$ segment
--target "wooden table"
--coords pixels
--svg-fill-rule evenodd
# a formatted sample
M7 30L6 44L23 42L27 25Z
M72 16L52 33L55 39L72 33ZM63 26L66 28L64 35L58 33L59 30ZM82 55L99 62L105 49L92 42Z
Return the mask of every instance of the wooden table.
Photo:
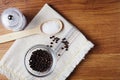
M89 53L86 57L86 59L80 63L70 76L69 76L67 80L120 80L120 0L0 0L0 12L1 12L5 9L11 7L16 7L20 9L24 14L27 18L27 19L29 23L32 19L46 2L47 3L49 4L66 18L72 23L78 27L80 31L84 33L88 39L92 41L95 45L95 46ZM12 44L14 42L8 42L10 43L0 44L0 58L1 58ZM11 32L5 29L4 29L2 25L0 25L0 35ZM0 80L8 80L2 75L0 75Z

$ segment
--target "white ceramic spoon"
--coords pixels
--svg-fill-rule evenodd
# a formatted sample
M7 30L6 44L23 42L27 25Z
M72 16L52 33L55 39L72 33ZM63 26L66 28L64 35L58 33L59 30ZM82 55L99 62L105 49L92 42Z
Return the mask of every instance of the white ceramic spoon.
M57 19L53 19L46 21L41 25L39 27L35 27L35 28L21 31L15 32L14 32L0 36L0 43L4 43L10 41L21 38L35 34L39 34L43 32L44 33L48 35L53 35L61 31L63 26L62 27L62 23L61 20ZM51 21L53 23L54 21L56 25L59 25L59 29L57 28L56 28L57 27L53 25L55 24L51 25L50 24ZM52 30L51 28L52 32L47 29L49 29L51 29L47 27L49 26L50 27L55 27L55 29L56 30ZM47 25L48 22L49 25ZM45 29L45 27L46 27L46 28ZM53 31L54 31L54 32L53 33ZM50 34L50 32L51 32L51 33Z

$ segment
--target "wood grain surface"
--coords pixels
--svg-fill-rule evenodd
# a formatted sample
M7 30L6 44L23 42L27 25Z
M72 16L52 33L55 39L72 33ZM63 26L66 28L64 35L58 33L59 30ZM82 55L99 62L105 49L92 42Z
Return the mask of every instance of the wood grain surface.
M29 23L32 19L46 2L47 3L49 4L60 13L68 20L72 23L77 26L80 31L85 34L88 39L92 41L95 45L95 46L89 53L86 57L86 59L79 64L67 79L68 80L120 80L120 0L0 0L0 12L1 14L3 10L10 7L16 7L20 9L24 14L27 18L27 19ZM5 53L12 44L14 42L8 42L10 43L0 44L0 58L2 58ZM4 29L2 25L0 25L0 35L11 32L5 29ZM0 80L7 80L4 75L0 75Z

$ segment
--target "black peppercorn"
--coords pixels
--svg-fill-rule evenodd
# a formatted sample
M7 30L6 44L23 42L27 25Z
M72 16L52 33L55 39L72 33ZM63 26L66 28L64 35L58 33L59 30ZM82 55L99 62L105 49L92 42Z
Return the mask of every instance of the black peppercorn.
M56 36L51 36L50 39L54 38Z
M66 51L68 51L68 48L66 48Z
M60 49L65 49L63 47Z
M52 44L53 44L53 42L49 43Z
M66 38L61 39L64 40L66 40Z
M48 47L49 47L49 45L45 45Z
M53 47L51 44L50 47Z
M59 53L58 56L61 56Z
M32 53L32 54L29 61L29 64L32 69L39 72L43 72L49 69L50 69L51 65L52 65L53 59L50 53L45 50L39 49L41 50L37 50L33 52Z

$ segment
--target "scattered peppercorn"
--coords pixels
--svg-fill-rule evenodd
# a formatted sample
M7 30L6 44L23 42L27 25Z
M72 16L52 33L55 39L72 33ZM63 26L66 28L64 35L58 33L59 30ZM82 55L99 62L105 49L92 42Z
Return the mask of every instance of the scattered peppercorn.
M51 36L50 39L53 41L49 43L51 44L47 47L53 47L54 42L55 43L58 43L60 40L62 44L65 44L61 47L62 51L64 48L67 52L69 47L69 42L65 39L67 38L60 39L60 38L55 36Z
M63 46L66 48L68 48L68 45Z
M46 46L49 47L49 45Z
M50 39L54 38L56 36L51 36Z
M58 56L61 56L59 53Z
M52 44L53 44L53 42L49 43Z
M50 47L53 47L51 44Z
M61 39L64 40L66 40L66 38Z
M61 42L64 44L64 48L65 48L67 52L69 47L69 42L65 39L67 38L63 38Z
M64 49L67 51L68 51L68 48Z
M63 47L60 49L65 49Z

